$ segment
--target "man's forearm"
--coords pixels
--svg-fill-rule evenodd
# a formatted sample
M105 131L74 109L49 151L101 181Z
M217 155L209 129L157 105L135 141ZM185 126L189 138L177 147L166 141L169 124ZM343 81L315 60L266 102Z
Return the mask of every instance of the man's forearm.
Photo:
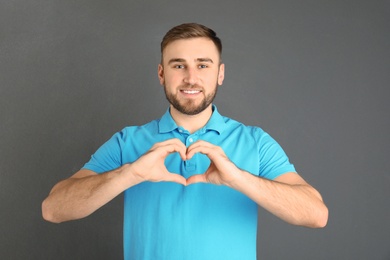
M72 177L62 181L55 185L47 198L42 202L42 213L44 218L48 221L58 223L70 220L79 219L89 215L113 199L131 185L131 183L124 172L124 168L129 166L122 166L121 168L102 174L91 174L81 172L81 175L86 174L88 176L80 177Z
M241 179L233 184L231 187L245 194L259 205L283 220L291 224L312 227L323 227L326 225L328 217L328 210L323 202L320 194L312 187L308 184L292 184L269 180L258 177L247 172L243 172Z

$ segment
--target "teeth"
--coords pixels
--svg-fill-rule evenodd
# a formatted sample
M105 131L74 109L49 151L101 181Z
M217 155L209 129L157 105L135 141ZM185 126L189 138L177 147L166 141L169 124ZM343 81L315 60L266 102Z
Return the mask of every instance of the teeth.
M189 94L195 94L201 92L197 90L183 90L184 93Z

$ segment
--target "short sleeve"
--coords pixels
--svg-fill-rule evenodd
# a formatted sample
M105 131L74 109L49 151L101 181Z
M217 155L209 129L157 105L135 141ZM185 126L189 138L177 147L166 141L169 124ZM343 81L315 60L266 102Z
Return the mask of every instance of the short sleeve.
M296 172L294 165L290 163L289 159L284 151L280 145L267 133L260 129L258 130L262 132L260 136L259 145L259 156L260 160L259 165L260 165L259 170L260 168L259 176L265 178L272 180L281 175L288 172Z
M93 171L97 173L103 173L117 168L122 165L122 154L123 140L124 130L115 134L96 151L91 157L89 161L83 167L83 169L88 169Z

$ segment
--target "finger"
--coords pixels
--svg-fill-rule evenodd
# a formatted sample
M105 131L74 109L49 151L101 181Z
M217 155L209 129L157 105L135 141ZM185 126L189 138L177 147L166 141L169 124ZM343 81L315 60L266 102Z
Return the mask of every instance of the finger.
M165 156L167 156L172 153L176 152L179 153L180 157L183 159L181 160L185 160L187 159L186 152L187 150L184 144L178 145L180 144L171 144L165 147L164 148L165 152L166 152Z
M192 152L195 150L200 150L198 149L204 146L207 146L208 143L207 142L202 140L199 140L187 147L187 156L188 158L190 154L192 158L192 156L196 153Z
M197 143L199 144L191 145L187 150L187 159L191 159L196 153L201 153L207 155L211 160L211 158L217 151L217 149L218 147L208 143Z
M178 174L170 173L165 177L163 181L172 182L178 183L183 185L186 186L187 184L187 180L182 176Z
M206 177L205 174L197 174L192 176L187 179L187 185L189 185L197 183L206 183L208 182Z
M199 140L195 142L188 147L188 149L192 149L196 147L202 146L211 147L216 146L206 141L202 140Z
M187 148L183 142L179 139L177 138L173 138L175 139L171 139L172 143L173 144L175 148L174 152L178 152L183 160L186 160L186 154Z
M171 139L155 144L154 148L151 149L158 150L163 153L164 153L164 156L166 156L172 153L177 152L178 152L183 160L186 160L186 152L187 148L186 147L179 139L176 138L172 139Z

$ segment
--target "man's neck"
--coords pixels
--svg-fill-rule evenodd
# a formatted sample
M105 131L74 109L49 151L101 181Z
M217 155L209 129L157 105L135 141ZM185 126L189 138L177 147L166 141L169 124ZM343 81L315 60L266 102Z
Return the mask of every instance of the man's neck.
M170 109L170 113L173 119L177 125L182 127L191 133L191 134L195 132L205 126L209 120L212 114L212 105L210 105L210 106L200 113L195 115L187 115L180 112L171 106Z

